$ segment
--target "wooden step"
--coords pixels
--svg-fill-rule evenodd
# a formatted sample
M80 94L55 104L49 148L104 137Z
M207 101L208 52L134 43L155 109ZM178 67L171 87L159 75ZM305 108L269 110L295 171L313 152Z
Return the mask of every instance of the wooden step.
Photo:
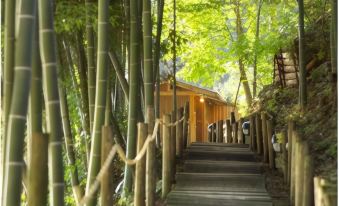
M253 152L247 151L237 151L227 150L229 151L221 150L217 151L203 150L191 150L187 149L185 152L184 158L190 160L212 160L219 161L217 160L224 161L255 161L254 155Z
M260 174L262 171L261 163L256 162L236 161L221 161L201 160L186 160L183 167L184 172L208 173L233 173Z

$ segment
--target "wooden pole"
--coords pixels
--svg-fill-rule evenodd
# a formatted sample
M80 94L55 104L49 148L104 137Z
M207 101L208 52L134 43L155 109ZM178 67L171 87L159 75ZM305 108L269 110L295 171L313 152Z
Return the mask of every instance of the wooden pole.
M286 131L282 131L281 136L282 134L282 148L283 162L284 164L283 165L284 181L287 185L288 183L288 159L286 147L286 142L287 144L286 137Z
M176 155L180 158L182 157L183 147L183 122L179 122L176 127ZM177 121L179 121L183 116L183 108L179 108L177 111Z
M257 151L256 138L255 119L254 115L251 115L250 118L250 140L249 144L252 150L253 151Z
M171 174L171 180L174 184L175 180L176 166L176 131L175 127L171 127L171 136L170 141L171 139L170 145L171 167L172 167ZM172 111L171 116L171 123L175 123L174 122L176 119L176 112L174 111Z
M244 122L244 118L240 118L239 120L238 127L238 143L243 144L244 142L244 136L242 128L242 126Z
M101 196L100 201L102 206L109 206L113 205L113 198L112 194L114 193L113 184L113 176L112 178L113 165L111 164L109 168L104 174L101 180L100 195ZM102 128L101 155L101 165L102 167L107 157L108 156L113 145L113 132L111 127L109 126L103 126Z
M48 135L40 133L32 133L31 138L31 150L36 152L31 152L30 164L28 168L28 174L29 182L28 187L29 187L28 191L36 195L28 195L28 206L42 206L47 205L48 183L48 168L47 164L48 160Z
M170 191L171 185L171 177L172 171L171 162L170 143L171 145L170 134L170 128L165 125L170 123L170 115L164 115L163 118L164 123L166 123L162 126L163 138L163 145L162 164L162 198L165 199L167 195Z
M227 143L231 143L232 141L232 129L231 124L229 118L228 120L227 118L226 123L227 134L226 134L227 136L226 141L227 139Z
M184 109L184 115L183 130L183 145L184 143L183 147L186 148L188 144L187 139L188 141L188 127L189 111L189 103L188 100L185 104Z
M214 127L215 123L213 123L211 127L211 142L215 142L215 136Z
M294 127L294 123L293 121L289 121L288 124L288 128L287 132L288 138L288 174L287 179L289 186L291 183L291 174L292 168L291 170L292 156L293 147L292 143L292 141L293 143L292 138Z
M296 142L296 156L295 175L295 206L302 206L303 194L303 185L304 175L303 171L304 167L304 158L303 154L304 149L304 145L299 136L295 136L297 137Z
M268 162L268 145L267 138L268 140L267 133L267 125L266 114L265 112L261 112L262 131L262 135L263 151L263 162L266 163Z
M222 143L224 142L223 139L224 141L223 136L223 125L224 121L222 120L220 120L219 123L219 131L220 129L219 134L219 142Z
M275 168L274 155L273 146L271 140L271 138L273 134L273 124L272 120L267 120L267 137L268 151L269 163L270 169L274 169Z
M305 142L304 145L304 170L303 168L304 173L303 194L303 198L302 196L303 201L301 202L303 202L302 206L309 206L314 205L313 184L313 160L310 153L309 148L309 146L307 142Z
M234 122L232 126L233 136L233 141L231 142L235 143L238 143L237 136L238 138L238 124L236 121L235 124Z
M155 201L156 181L155 159L156 154L155 147L155 141L151 141L153 142L150 142L147 148L146 165L146 205L149 206L153 206L155 205ZM148 119L147 126L147 130L146 134L148 135L152 135L153 134L154 124L154 108L149 106L147 108L147 115Z
M219 142L219 138L220 128L219 121L218 121L214 124L216 124L215 135L215 142L218 143Z
M291 163L290 180L290 201L291 205L294 205L295 195L295 170L296 164L296 137L297 135L293 127L293 129L291 132Z
M261 121L259 113L258 115L257 113L255 118L256 134L256 138L257 148L257 152L258 154L262 154L262 132Z

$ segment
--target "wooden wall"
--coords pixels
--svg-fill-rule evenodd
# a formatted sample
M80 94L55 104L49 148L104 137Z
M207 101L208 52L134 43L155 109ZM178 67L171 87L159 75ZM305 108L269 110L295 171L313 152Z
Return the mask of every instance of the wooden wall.
M189 109L190 107L189 116L190 121L189 124L189 138L191 143L196 141L201 142L206 142L208 139L208 131L207 129L208 125L217 121L222 120L229 119L233 107L222 102L206 97L204 102L200 102L200 94L195 93L192 91L187 90L178 87L177 100L177 108L183 107L188 100L189 104ZM172 91L167 84L163 84L160 88L161 92L160 103L160 118L165 114L171 113L173 109Z

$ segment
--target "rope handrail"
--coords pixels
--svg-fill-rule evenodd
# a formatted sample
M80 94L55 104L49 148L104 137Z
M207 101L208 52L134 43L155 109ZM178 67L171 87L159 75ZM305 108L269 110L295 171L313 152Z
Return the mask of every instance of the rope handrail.
M168 124L164 122L160 119L156 119L154 129L152 134L148 134L148 135L141 149L134 159L129 159L127 158L125 153L120 145L118 144L113 145L106 159L97 176L94 181L90 187L88 194L87 194L81 199L80 204L81 206L87 203L99 187L100 185L100 181L102 177L109 168L112 161L116 154L117 152L119 156L127 165L133 165L137 163L140 159L142 159L146 152L149 144L151 142L156 138L157 132L160 124L164 125L168 127L174 127L185 119L185 116L179 120L173 123Z

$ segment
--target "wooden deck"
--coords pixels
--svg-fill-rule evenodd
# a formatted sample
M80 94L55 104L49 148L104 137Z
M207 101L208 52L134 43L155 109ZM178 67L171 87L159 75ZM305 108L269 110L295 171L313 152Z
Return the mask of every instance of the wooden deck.
M166 201L167 206L272 206L272 199L268 194L265 187L265 179L261 171L261 163L257 162L254 157L254 153L249 150L248 145L238 144L198 143L192 143L186 150L184 160L183 171L176 174L176 183L174 188L169 194Z

